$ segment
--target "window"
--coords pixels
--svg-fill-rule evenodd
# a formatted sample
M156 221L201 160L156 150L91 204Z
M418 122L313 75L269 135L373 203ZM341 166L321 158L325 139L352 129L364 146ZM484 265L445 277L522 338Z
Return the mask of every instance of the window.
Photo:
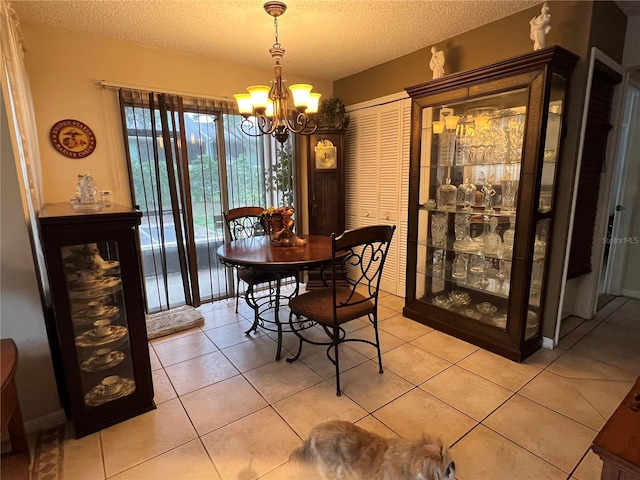
M225 239L223 212L230 208L255 205L260 206L293 204L293 147L288 143L276 153L276 144L270 136L250 137L240 131L241 117L231 102L121 89L120 100L129 166L131 189L135 204L143 213L140 241L146 284L148 311L161 310L183 304L195 305L233 295L233 284L227 271L217 260L216 250Z

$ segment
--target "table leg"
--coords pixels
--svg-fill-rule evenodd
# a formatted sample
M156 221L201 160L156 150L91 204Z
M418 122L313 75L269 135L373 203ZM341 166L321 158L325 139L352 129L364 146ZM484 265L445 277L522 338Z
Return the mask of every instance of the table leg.
M259 307L255 301L252 301L250 297L255 293L253 293L254 287L250 284L245 291L245 301L254 311L254 321L252 325L245 333L247 335L253 331L257 331L259 320Z
M277 273L276 278L275 306L274 319L276 324L277 330L277 336L278 342L276 358L277 362L281 358L282 340L283 331L282 330L282 326L279 318L280 296L281 282L281 278L279 273Z

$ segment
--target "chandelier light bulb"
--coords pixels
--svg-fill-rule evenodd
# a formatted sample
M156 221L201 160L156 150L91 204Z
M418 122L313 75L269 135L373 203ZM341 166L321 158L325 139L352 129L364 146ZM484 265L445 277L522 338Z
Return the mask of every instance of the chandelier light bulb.
M434 121L432 122L433 128L433 133L436 134L442 134L444 130L445 126L445 122L443 121Z
M309 101L309 96L312 89L312 86L308 84L296 84L290 86L289 89L291 90L293 97L293 101L296 108L303 110L307 108Z
M262 85L257 85L248 87L247 90L250 94L253 107L258 113L262 114L266 108L269 100L270 87Z
M265 113L263 114L267 117L271 119L273 119L275 110L274 102L271 100L269 100L267 104Z
M457 127L459 120L460 117L456 115L448 115L445 119L445 123L446 129L451 130L453 130Z
M319 105L319 101L321 97L320 93L311 92L309 95L308 105L307 106L306 113L309 114L313 114L318 112Z
M236 100L240 114L246 118L253 113L253 106L250 93L244 94L235 94L234 97Z

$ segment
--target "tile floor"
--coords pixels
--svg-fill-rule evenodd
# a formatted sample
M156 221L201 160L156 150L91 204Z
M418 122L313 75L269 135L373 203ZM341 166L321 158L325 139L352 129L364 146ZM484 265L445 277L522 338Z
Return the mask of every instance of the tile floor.
M619 298L605 306L592 321L566 320L559 348L539 351L520 365L402 317L403 299L387 295L380 298L380 328L385 374L378 374L373 346L343 347L343 397L335 397L333 371L322 349L306 344L299 362L274 361L276 341L266 333L244 336L252 314L243 304L236 315L233 301L206 305L200 308L206 319L204 327L151 341L150 348L157 409L81 439L74 439L71 427L64 445L63 475L65 480L222 479L312 479L317 477L288 462L288 453L304 439L313 425L329 419L344 419L387 436L416 437L424 431L441 436L452 449L459 480L540 479L597 480L600 476L602 462L589 449L592 440L632 386L640 370L640 301ZM287 336L284 348L292 351L297 343ZM348 326L352 329L367 327L358 321Z

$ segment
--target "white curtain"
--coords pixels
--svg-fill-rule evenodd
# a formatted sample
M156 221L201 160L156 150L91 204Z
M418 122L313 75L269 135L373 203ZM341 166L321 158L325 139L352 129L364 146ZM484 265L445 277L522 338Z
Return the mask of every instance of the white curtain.
M34 110L29 81L24 61L21 30L17 16L7 0L0 0L0 24L2 67L0 78L2 86L2 96L5 102L14 153L16 170L22 198L15 201L22 204L39 280L39 285L45 304L50 305L50 297L43 253L41 247L38 226L38 213L42 205L42 178Z
M2 86L7 108L11 131L13 135L15 154L19 157L18 174L21 183L25 190L25 194L29 209L33 213L37 212L42 204L42 184L39 152L35 119L29 81L24 62L22 37L18 19L9 2L2 0L0 7L1 21L0 25L2 60Z

